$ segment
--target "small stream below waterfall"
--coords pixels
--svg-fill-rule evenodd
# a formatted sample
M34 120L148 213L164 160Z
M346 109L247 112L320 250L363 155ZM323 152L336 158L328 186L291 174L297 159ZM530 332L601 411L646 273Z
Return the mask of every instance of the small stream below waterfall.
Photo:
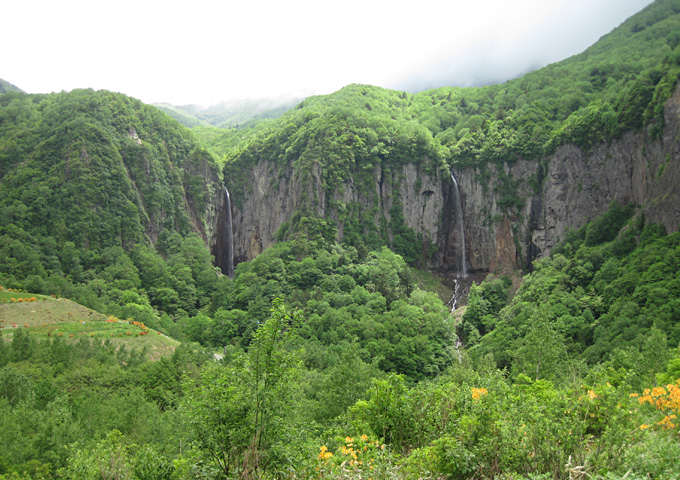
M452 294L446 305L450 312L452 313L459 308L467 305L467 300L472 284L480 284L485 279L489 272L480 272L478 273L472 273L464 276L458 275L451 278L443 282L445 286L446 286L452 290Z

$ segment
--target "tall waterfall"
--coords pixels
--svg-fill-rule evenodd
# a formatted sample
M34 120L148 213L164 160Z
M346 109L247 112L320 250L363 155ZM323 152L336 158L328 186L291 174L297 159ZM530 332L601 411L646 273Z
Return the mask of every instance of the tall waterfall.
M460 194L458 184L452 171L451 176L453 182L455 195L456 199L457 216L459 229L459 233L461 241L461 268L460 273L464 278L467 274L466 259L466 252L464 230L464 226L462 206Z
M226 230L227 252L227 274L229 278L234 278L234 259L232 215L231 208L230 195L226 185L224 185L226 209Z
M460 266L460 270L454 281L454 291L451 298L447 304L450 308L450 312L453 313L457 306L459 301L467 295L469 284L461 280L467 277L466 256L466 251L464 229L464 223L462 206L459 188L453 172L451 172L451 178L453 182L455 195L457 220L461 245ZM461 359L459 348L459 339L455 348L459 354L459 362Z

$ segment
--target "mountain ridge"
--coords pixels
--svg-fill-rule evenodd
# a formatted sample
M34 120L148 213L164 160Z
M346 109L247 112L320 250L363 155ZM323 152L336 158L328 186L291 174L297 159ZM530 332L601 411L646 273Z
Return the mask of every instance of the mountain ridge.
M282 238L291 238L301 217L318 216L336 222L340 239L373 248L386 243L411 261L452 272L458 270L456 247L461 241L452 226L460 220L452 217L449 170L454 170L462 191L467 236L472 239L469 263L484 271L503 263L505 267L530 268L532 260L547 255L567 227L575 227L601 212L611 200L645 202L639 191L656 191L649 170L663 173L662 163L675 172L678 154L674 140L676 91L680 72L679 1L657 1L582 53L501 85L471 89L446 87L413 94L353 83L330 95L308 97L293 110L255 132L237 151L227 155L223 176L234 199L236 257L247 261ZM591 202L578 214L552 211L541 196L557 199L566 193L549 193L561 182L549 180L557 173L558 157L593 163L593 151L616 159L596 175L617 173L619 185L586 190ZM653 217L663 222L670 231L677 229L678 215L665 216L650 203ZM587 184L588 168L580 166L580 176L570 176L570 187ZM677 198L677 191L671 182L654 198ZM648 145L655 158L626 154L627 147L643 153ZM639 175L638 187L624 181L634 171ZM637 21L646 24L645 29L633 28ZM575 203L579 196L575 191L570 197ZM495 245L505 245L501 255Z

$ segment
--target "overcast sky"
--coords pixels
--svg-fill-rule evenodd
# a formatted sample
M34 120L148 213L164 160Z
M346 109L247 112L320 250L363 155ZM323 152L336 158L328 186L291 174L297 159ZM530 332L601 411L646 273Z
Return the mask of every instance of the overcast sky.
M410 2L395 0L221 0L164 1L130 0L111 2L92 0L15 0L2 5L0 77L32 94L81 88L106 89L124 93L150 103L156 102L213 104L225 99L330 93L350 83L363 83L412 92L442 86L467 86L505 81L525 72L580 52L644 7L652 0L422 0Z

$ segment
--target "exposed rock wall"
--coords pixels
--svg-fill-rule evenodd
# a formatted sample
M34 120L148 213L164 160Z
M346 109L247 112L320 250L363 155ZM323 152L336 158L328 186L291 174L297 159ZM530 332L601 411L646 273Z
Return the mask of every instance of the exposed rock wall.
M468 267L471 272L527 267L533 260L548 255L552 247L562 239L567 228L577 228L605 211L614 198L622 204L633 202L641 205L647 220L662 223L669 232L678 230L680 214L680 88L666 104L664 133L660 139L652 140L643 132L628 133L610 144L603 144L586 153L574 145L563 145L551 156L540 162L518 161L510 165L469 168L454 171L461 192ZM426 168L427 158L386 170L377 165L372 172L372 185L357 185L351 173L327 199L319 166L304 176L290 165L283 167L263 158L250 173L252 187L241 193L242 203L233 202L235 263L251 259L274 244L276 231L297 210L303 208L320 216L337 220L339 238L343 237L344 227L338 207L356 202L372 213L375 224L389 222L391 208L398 197L406 225L438 247L428 266L444 271L455 272L460 269L460 245L452 181L438 169ZM507 196L499 194L501 182L516 184L515 199L522 199L523 204L507 209ZM212 236L213 252L219 257L220 233L223 226L217 225Z
M622 204L635 203L641 206L648 221L663 224L668 232L678 231L680 215L680 89L676 89L675 95L666 103L664 132L660 139L651 140L643 133L627 133L620 139L609 144L601 145L587 153L572 145L563 145L548 161L548 169L541 193L540 208L533 213L537 221L531 232L531 241L540 256L547 255L552 247L561 240L567 227L577 228L606 210L612 199Z

